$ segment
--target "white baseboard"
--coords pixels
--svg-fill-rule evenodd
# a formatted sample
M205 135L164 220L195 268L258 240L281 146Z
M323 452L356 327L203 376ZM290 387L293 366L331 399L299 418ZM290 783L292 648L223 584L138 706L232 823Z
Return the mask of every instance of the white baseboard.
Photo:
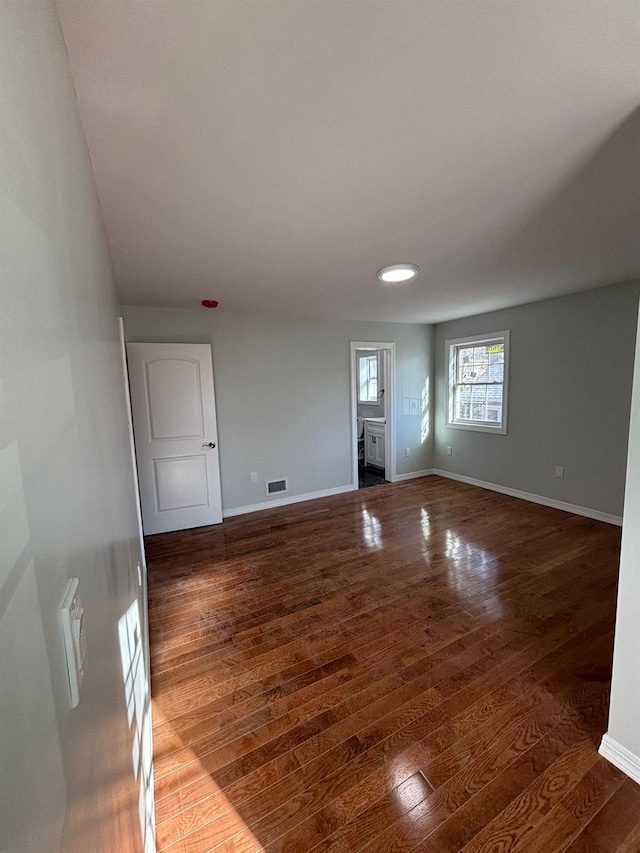
M331 496L353 491L357 488L350 484L349 485L332 488L299 495L283 497L259 503L234 508L224 509L222 515L226 518L256 512L268 509Z
M432 475L436 475L510 496L516 498L558 509L569 513L583 516L618 526L622 526L622 517L606 513L600 511L529 493L508 487L438 469L426 469L419 471L396 475L394 482L401 482ZM259 503L223 510L223 517L227 518L273 508L340 494L356 490L358 486L348 485L292 496L283 497Z
M619 526L622 526L622 516L613 515L590 508L579 506L500 485L457 474L434 468L433 473L436 475L504 494L512 497L547 506L567 512Z
M400 482L417 478L433 475L434 473L434 469L428 469L419 471L396 475L394 482Z
M602 739L599 749L600 754L637 783L640 784L640 758L606 734L605 734Z

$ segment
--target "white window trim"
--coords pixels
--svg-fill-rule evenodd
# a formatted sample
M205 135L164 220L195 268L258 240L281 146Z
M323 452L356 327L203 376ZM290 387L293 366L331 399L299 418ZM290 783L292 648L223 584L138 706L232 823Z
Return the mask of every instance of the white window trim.
M447 340L445 344L446 383L447 393L446 428L506 435L507 430L509 384L510 332L507 330L498 332ZM453 415L454 396L453 394L455 363L455 348L465 344L478 344L498 342L504 341L505 350L503 392L503 410L502 423L494 426L484 423L463 422L454 420Z

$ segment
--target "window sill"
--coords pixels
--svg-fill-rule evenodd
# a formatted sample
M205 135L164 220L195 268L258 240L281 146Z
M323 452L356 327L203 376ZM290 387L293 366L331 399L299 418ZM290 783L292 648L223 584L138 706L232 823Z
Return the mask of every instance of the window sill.
M478 432L490 433L503 435L507 435L507 428L506 424L493 426L486 424L465 423L448 421L446 424L447 428Z

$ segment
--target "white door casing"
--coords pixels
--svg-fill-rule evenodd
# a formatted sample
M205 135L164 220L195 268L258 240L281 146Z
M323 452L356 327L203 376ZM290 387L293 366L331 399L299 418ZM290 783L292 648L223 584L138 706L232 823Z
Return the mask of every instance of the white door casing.
M208 344L130 343L127 347L136 451L144 531L146 535L220 523L222 519L219 458L211 348Z
M384 358L385 382L385 400L384 459L385 479L391 482L396 482L396 451L395 428L396 408L395 397L396 364L395 342L378 342L350 341L350 348L351 425L352 467L352 484L354 489L358 489L358 447L357 424L357 391L356 374L357 352L361 350L382 351Z
M128 708L136 704L136 713L129 720L130 732L135 724L134 743L147 745L147 749L132 749L134 776L138 779L139 799L139 816L145 853L156 853L154 788L151 695L147 573L145 547L140 501L140 491L136 460L131 399L123 317L118 317L118 325L121 351L128 433L130 442L130 454L135 493L135 502L138 531L138 581L140 585L140 599L136 597L125 613L118 621L121 657L124 670L128 677L124 679ZM138 630L130 630L137 625Z

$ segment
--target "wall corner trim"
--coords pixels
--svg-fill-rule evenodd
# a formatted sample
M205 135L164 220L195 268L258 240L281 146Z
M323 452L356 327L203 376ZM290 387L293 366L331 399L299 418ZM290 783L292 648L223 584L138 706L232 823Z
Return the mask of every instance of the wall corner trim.
M414 479L434 475L434 469L426 469L423 470L396 475L394 482L400 482Z
M622 516L615 515L549 498L529 493L508 487L480 480L435 468L432 472L436 475L507 495L512 497L543 505L573 514L582 516L618 526L622 526Z
M357 487L352 484L331 488L299 495L295 495L249 505L226 509L223 509L223 518L227 518L297 503L336 495L357 490Z
M612 738L607 733L603 735L598 752L602 756L637 783L640 784L640 758Z

